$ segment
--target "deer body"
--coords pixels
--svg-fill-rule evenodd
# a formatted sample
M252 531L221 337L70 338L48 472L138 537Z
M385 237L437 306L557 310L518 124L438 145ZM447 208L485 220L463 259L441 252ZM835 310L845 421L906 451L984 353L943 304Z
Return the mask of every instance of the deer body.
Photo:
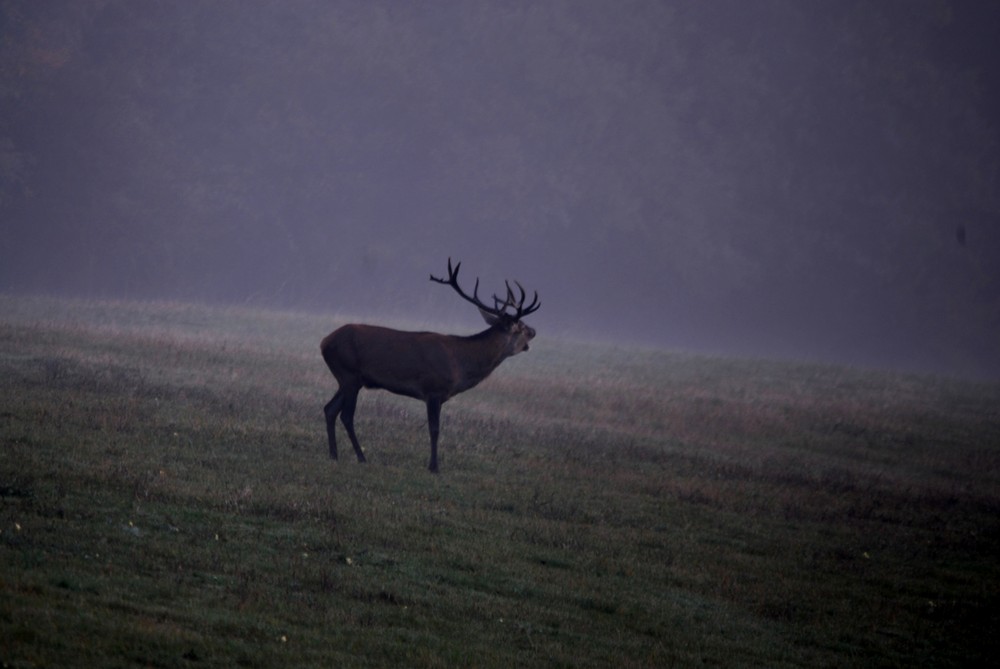
M488 376L506 357L506 335L493 327L469 338L428 332L406 332L378 326L353 324L337 329L322 341L321 350L325 361L340 385L357 385L371 389L382 389L423 401L435 396L443 401L476 385Z
M520 317L538 309L537 293L532 304L524 308L524 290L518 303L509 287L506 301L494 297L495 305L491 308L479 301L475 291L471 299L457 285L458 263L453 270L449 259L449 280L431 279L451 286L465 299L475 304L490 327L475 335L465 337L427 332L406 332L378 326L355 324L342 326L323 339L321 346L322 357L339 384L338 391L324 408L331 458L337 459L335 428L338 414L346 430L359 462L366 462L354 430L353 420L358 394L362 388L380 389L426 402L431 443L430 471L437 472L437 446L441 405L455 395L473 387L484 379L507 357L528 350L528 343L536 331L520 321Z

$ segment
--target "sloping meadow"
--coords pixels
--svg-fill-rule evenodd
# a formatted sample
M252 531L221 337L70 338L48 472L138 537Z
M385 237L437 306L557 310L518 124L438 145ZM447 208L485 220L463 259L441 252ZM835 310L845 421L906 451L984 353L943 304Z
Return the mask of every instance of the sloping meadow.
M383 393L362 392L355 425L370 462L360 465L346 448L337 463L328 458L322 408L337 387L319 356L318 341L344 318L172 303L87 302L0 296L0 661L12 666L83 664L97 666L648 666L712 664L731 666L960 665L994 655L1000 610L1000 385L814 365L711 358L545 339L543 317L530 352L505 362L484 384L448 402L442 412L441 475L427 473L428 437L423 404Z

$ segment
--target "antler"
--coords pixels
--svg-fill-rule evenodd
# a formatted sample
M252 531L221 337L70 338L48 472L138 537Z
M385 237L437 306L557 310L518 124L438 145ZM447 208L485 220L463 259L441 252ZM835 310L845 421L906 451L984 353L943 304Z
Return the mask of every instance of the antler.
M533 300L527 307L523 307L526 296L526 292L519 282L515 281L520 293L520 299L516 298L508 282L505 281L507 292L507 298L503 301L494 294L494 307L489 307L478 299L478 290L479 280L477 276L472 297L468 296L460 287L457 280L461 262L459 262L453 266L449 256L448 263L448 279L443 279L430 275L430 280L439 283L450 286L464 299L473 304L482 311L497 317L503 317L513 320L519 320L537 310L540 306L536 290ZM507 312L508 307L514 309L514 314Z

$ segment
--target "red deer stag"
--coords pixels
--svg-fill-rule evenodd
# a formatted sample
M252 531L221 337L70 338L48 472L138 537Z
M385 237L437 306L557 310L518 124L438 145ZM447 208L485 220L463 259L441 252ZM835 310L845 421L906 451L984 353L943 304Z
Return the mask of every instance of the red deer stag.
M331 459L337 459L335 428L338 413L360 463L366 460L354 431L353 420L360 388L381 389L426 402L431 445L430 472L438 472L437 451L440 411L443 403L455 395L473 387L485 379L505 358L527 350L536 330L521 322L522 318L536 311L540 306L536 292L531 303L525 306L526 293L518 281L519 298L506 281L507 294L505 300L493 295L494 305L489 307L478 299L478 277L472 296L467 295L458 285L459 262L453 267L449 257L447 280L430 276L432 281L450 286L465 300L475 305L490 328L467 337L426 332L405 332L372 325L351 324L340 327L321 342L322 357L339 384L338 391L324 407Z

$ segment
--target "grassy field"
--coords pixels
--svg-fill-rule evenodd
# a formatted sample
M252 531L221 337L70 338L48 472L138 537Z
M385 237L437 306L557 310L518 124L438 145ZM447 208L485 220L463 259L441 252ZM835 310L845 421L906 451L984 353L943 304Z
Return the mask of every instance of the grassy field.
M338 318L188 305L63 301L0 297L0 662L5 666L376 667L963 666L997 656L1000 624L1000 386L816 365L709 358L545 340L543 317L532 351L507 362L481 386L449 402L443 410L441 476L426 471L429 450L423 404L382 393L362 393L356 424L370 463L359 465L347 449L336 464L328 459L322 408L337 387L319 357L318 344Z

